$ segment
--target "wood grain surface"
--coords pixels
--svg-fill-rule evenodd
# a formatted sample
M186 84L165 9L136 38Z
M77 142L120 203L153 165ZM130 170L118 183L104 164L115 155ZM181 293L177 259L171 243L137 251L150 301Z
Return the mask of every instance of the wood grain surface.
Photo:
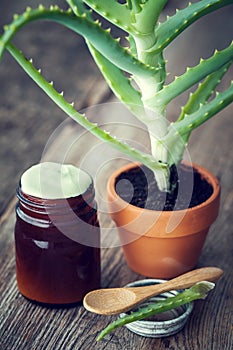
M124 327L114 332L97 344L95 340L100 331L115 318L96 315L86 311L81 304L72 308L53 309L36 305L23 298L16 287L14 250L15 190L21 174L24 170L41 159L63 159L79 164L94 172L100 219L103 233L102 264L102 288L122 286L132 281L143 278L130 270L127 266L117 240L115 228L106 211L105 188L109 174L122 162L128 161L124 157L92 138L71 121L43 94L6 52L0 66L0 245L0 350L90 350L140 350L148 349L193 350L231 350L233 346L232 309L233 292L232 279L232 209L233 201L232 178L233 171L232 150L232 105L193 133L188 150L193 161L205 166L215 173L220 180L222 189L221 198L221 207L218 219L211 228L197 267L218 266L224 270L224 275L206 300L196 302L194 310L184 329L179 333L171 337L157 339L141 337L132 333ZM57 88L65 91L65 95L69 101L75 100L75 105L79 109L105 102L109 104L102 107L94 107L90 117L108 125L112 131L121 134L122 130L118 122L122 118L121 107L116 104L101 76L87 52L83 40L59 26L44 22L31 24L15 37L14 41L29 58L33 58L36 66L41 67L46 77L54 81ZM198 62L200 56L208 57L215 46L220 49L232 40L233 26L232 18L233 12L231 6L214 15L210 15L208 21L201 20L178 39L166 53L172 75L181 74L184 70L184 64L192 65ZM9 23L14 12L21 12L30 1L0 0L0 25ZM135 142L139 140L139 131L145 134L140 125L131 125L130 118L126 137ZM186 96L182 96L169 106L170 120L178 113L179 105ZM232 76L232 70L223 83L221 88L227 87ZM148 147L148 141L142 137L139 146ZM109 116L117 120L109 126ZM30 5L38 4L40 1L31 1ZM66 6L62 0L56 2ZM169 11L175 11L172 6Z

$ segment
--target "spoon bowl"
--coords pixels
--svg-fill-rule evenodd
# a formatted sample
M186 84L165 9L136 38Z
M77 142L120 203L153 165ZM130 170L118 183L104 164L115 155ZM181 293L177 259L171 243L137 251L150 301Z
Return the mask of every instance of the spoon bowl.
M108 315L112 315L127 311L144 301L156 295L173 290L185 289L190 287L196 283L203 281L215 282L220 278L223 273L221 269L213 267L207 267L198 269L188 272L173 279L160 284L140 287L99 289L90 292L84 297L83 304L87 310L98 314Z

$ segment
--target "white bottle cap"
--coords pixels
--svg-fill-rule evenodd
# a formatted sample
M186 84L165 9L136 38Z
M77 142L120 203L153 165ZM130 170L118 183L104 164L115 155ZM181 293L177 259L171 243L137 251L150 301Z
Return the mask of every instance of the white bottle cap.
M70 164L62 164L51 162L44 162L33 166L24 172L21 178L21 188L24 193L36 197L46 199L59 199L75 197L86 192L92 182L90 175L78 168Z

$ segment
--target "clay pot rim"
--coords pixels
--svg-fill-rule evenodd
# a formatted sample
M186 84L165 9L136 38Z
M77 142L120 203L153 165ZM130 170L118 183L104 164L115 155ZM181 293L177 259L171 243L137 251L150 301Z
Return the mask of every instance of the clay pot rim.
M213 192L209 198L205 201L200 204L195 206L191 208L187 208L180 210L175 210L176 214L181 214L188 211L193 213L200 210L205 207L209 206L220 194L220 185L218 179L214 175L214 174L207 169L195 163L185 162L187 161L182 161L182 164L193 168L199 172L211 185L213 189ZM117 193L115 189L115 181L118 176L123 172L141 166L142 164L137 162L129 163L120 167L111 174L107 184L107 191L114 199L118 201L118 203L122 203L122 206L129 206L130 210L137 212L143 211L148 213L155 212L160 212L164 216L170 216L172 211L160 211L152 209L141 208L133 205L127 202L120 197Z

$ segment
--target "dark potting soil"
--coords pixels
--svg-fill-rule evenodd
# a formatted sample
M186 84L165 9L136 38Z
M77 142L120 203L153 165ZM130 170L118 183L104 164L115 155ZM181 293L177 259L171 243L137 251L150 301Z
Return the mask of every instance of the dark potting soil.
M166 193L159 190L155 181L153 172L149 169L143 166L134 168L121 174L116 180L116 191L121 198L132 205L143 208L154 210L163 210L168 211L177 210L181 210L193 207L207 200L211 196L213 189L211 185L204 179L200 175L196 170L191 167L182 164L178 167L172 166L170 180L172 184L173 191Z

